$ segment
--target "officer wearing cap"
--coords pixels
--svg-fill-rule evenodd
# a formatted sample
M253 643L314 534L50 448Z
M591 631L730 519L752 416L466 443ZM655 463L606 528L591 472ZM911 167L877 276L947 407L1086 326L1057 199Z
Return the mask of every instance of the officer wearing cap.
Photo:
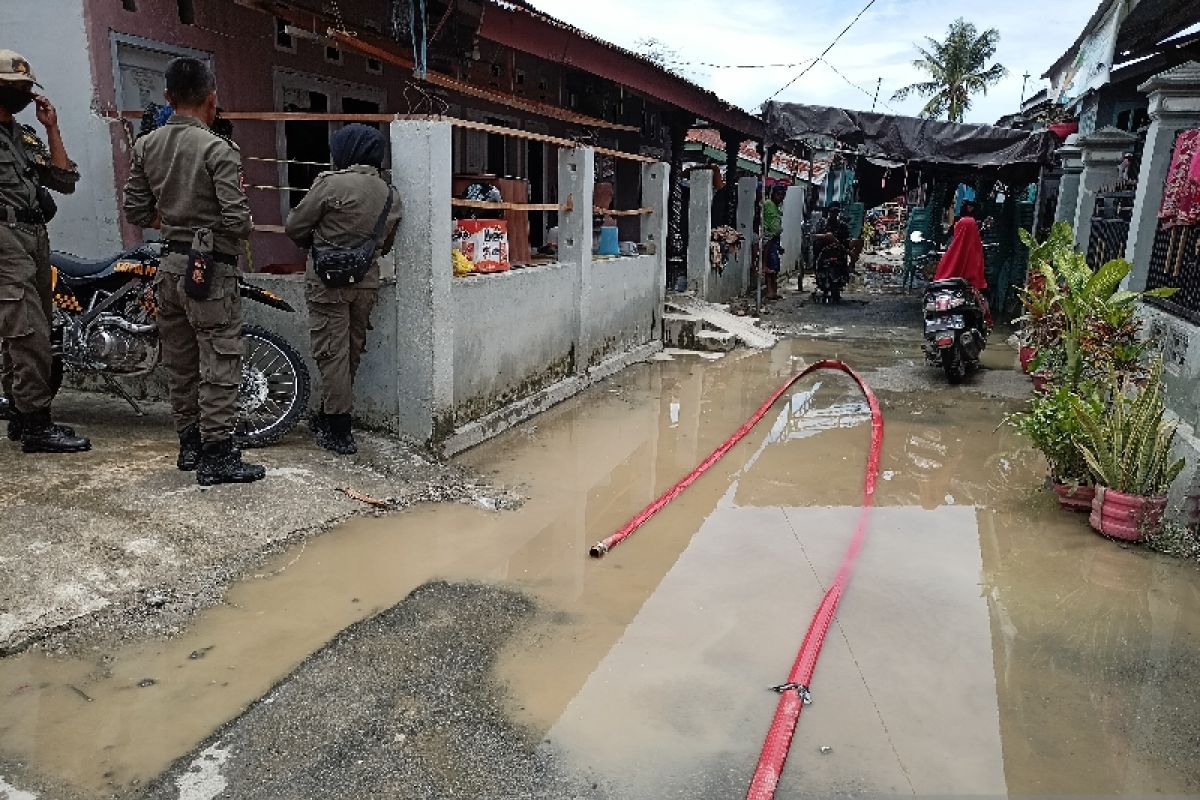
M193 58L174 58L166 68L166 98L175 112L167 124L136 141L130 176L125 187L124 208L127 220L144 228L159 227L168 251L159 266L155 281L158 326L180 448L177 465L180 470L195 471L200 485L253 482L265 477L264 467L244 463L233 439L237 422L242 350L241 335L242 318L236 260L253 227L249 207L243 188L240 151L232 142L215 134L210 127L218 114L215 78L206 63Z
M51 406L54 396L50 322L52 308L50 251L46 223L54 207L47 188L66 194L73 192L79 177L76 165L69 158L60 132L56 110L48 98L35 92L39 87L29 62L13 50L0 50L0 345L6 365L1 376L5 396L11 397L9 438L20 438L25 453L69 453L90 450L90 442L70 429L51 423ZM34 128L17 123L15 117L31 104L36 104L36 117L45 129L46 143L39 138Z

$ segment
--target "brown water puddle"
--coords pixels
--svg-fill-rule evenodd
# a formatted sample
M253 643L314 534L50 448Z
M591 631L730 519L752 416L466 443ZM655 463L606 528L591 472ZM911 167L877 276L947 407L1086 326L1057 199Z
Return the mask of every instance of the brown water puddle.
M1038 488L1042 465L1015 436L994 428L1014 403L942 385L936 373L904 364L920 355L911 346L891 343L831 344L809 341L710 362L690 357L638 367L464 456L468 465L524 487L532 499L519 511L499 514L467 506L419 508L388 518L357 520L282 557L171 641L146 643L90 660L57 659L33 652L0 662L0 762L20 761L93 797L152 777L250 704L346 625L394 604L432 577L505 583L537 596L548 613L505 652L498 675L511 690L512 713L630 797L719 797L743 790L775 702L763 688L783 680L823 587L833 574L857 514L867 438L865 411L847 379L830 373L798 385L791 400L656 520L600 563L586 558L586 550L694 466L806 359L839 355L895 391L882 392L888 430L872 534L816 677L816 701L803 718L780 797L849 793L1018 795L1200 793L1200 698L1192 689L1200 658L1200 588L1194 568L1101 540ZM1013 353L993 347L988 364L1007 368ZM979 386L1011 377L994 371Z

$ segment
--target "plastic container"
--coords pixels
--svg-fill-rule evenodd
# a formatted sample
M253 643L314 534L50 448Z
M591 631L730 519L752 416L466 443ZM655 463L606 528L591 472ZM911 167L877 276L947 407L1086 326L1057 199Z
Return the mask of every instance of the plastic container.
M614 226L605 226L601 228L598 249L598 255L603 256L616 256L620 255L618 228Z

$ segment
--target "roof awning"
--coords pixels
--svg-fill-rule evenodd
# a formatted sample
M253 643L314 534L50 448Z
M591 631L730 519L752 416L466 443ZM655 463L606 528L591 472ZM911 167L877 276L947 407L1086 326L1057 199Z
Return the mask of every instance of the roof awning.
M958 168L991 172L1011 180L1036 178L1039 168L1050 165L1056 139L1047 131L1032 132L986 125L952 123L936 120L799 104L770 102L763 107L768 145L777 145L800 142L809 137L828 136L855 148L865 156L921 165Z

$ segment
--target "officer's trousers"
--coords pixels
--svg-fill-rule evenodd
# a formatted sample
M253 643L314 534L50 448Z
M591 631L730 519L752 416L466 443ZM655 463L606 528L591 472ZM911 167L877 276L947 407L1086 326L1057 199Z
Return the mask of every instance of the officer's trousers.
M160 269L155 281L157 316L162 348L162 363L167 373L176 430L180 431L194 423L199 423L203 442L215 442L231 438L235 431L238 415L238 395L241 379L242 344L241 340L242 312L237 276L233 274L212 278L209 298L200 302L185 295L183 275ZM186 256L173 254L167 257L175 269L186 263Z
M370 315L378 297L378 289L351 287L332 288L311 280L307 283L306 296L309 314L312 351L320 373L321 410L327 415L350 414L353 409L353 384L366 344L367 333L370 328Z
M0 385L6 395L12 398L17 411L27 414L49 411L53 398L51 382L52 364L50 317L52 313L52 278L48 237L45 226L0 224Z

